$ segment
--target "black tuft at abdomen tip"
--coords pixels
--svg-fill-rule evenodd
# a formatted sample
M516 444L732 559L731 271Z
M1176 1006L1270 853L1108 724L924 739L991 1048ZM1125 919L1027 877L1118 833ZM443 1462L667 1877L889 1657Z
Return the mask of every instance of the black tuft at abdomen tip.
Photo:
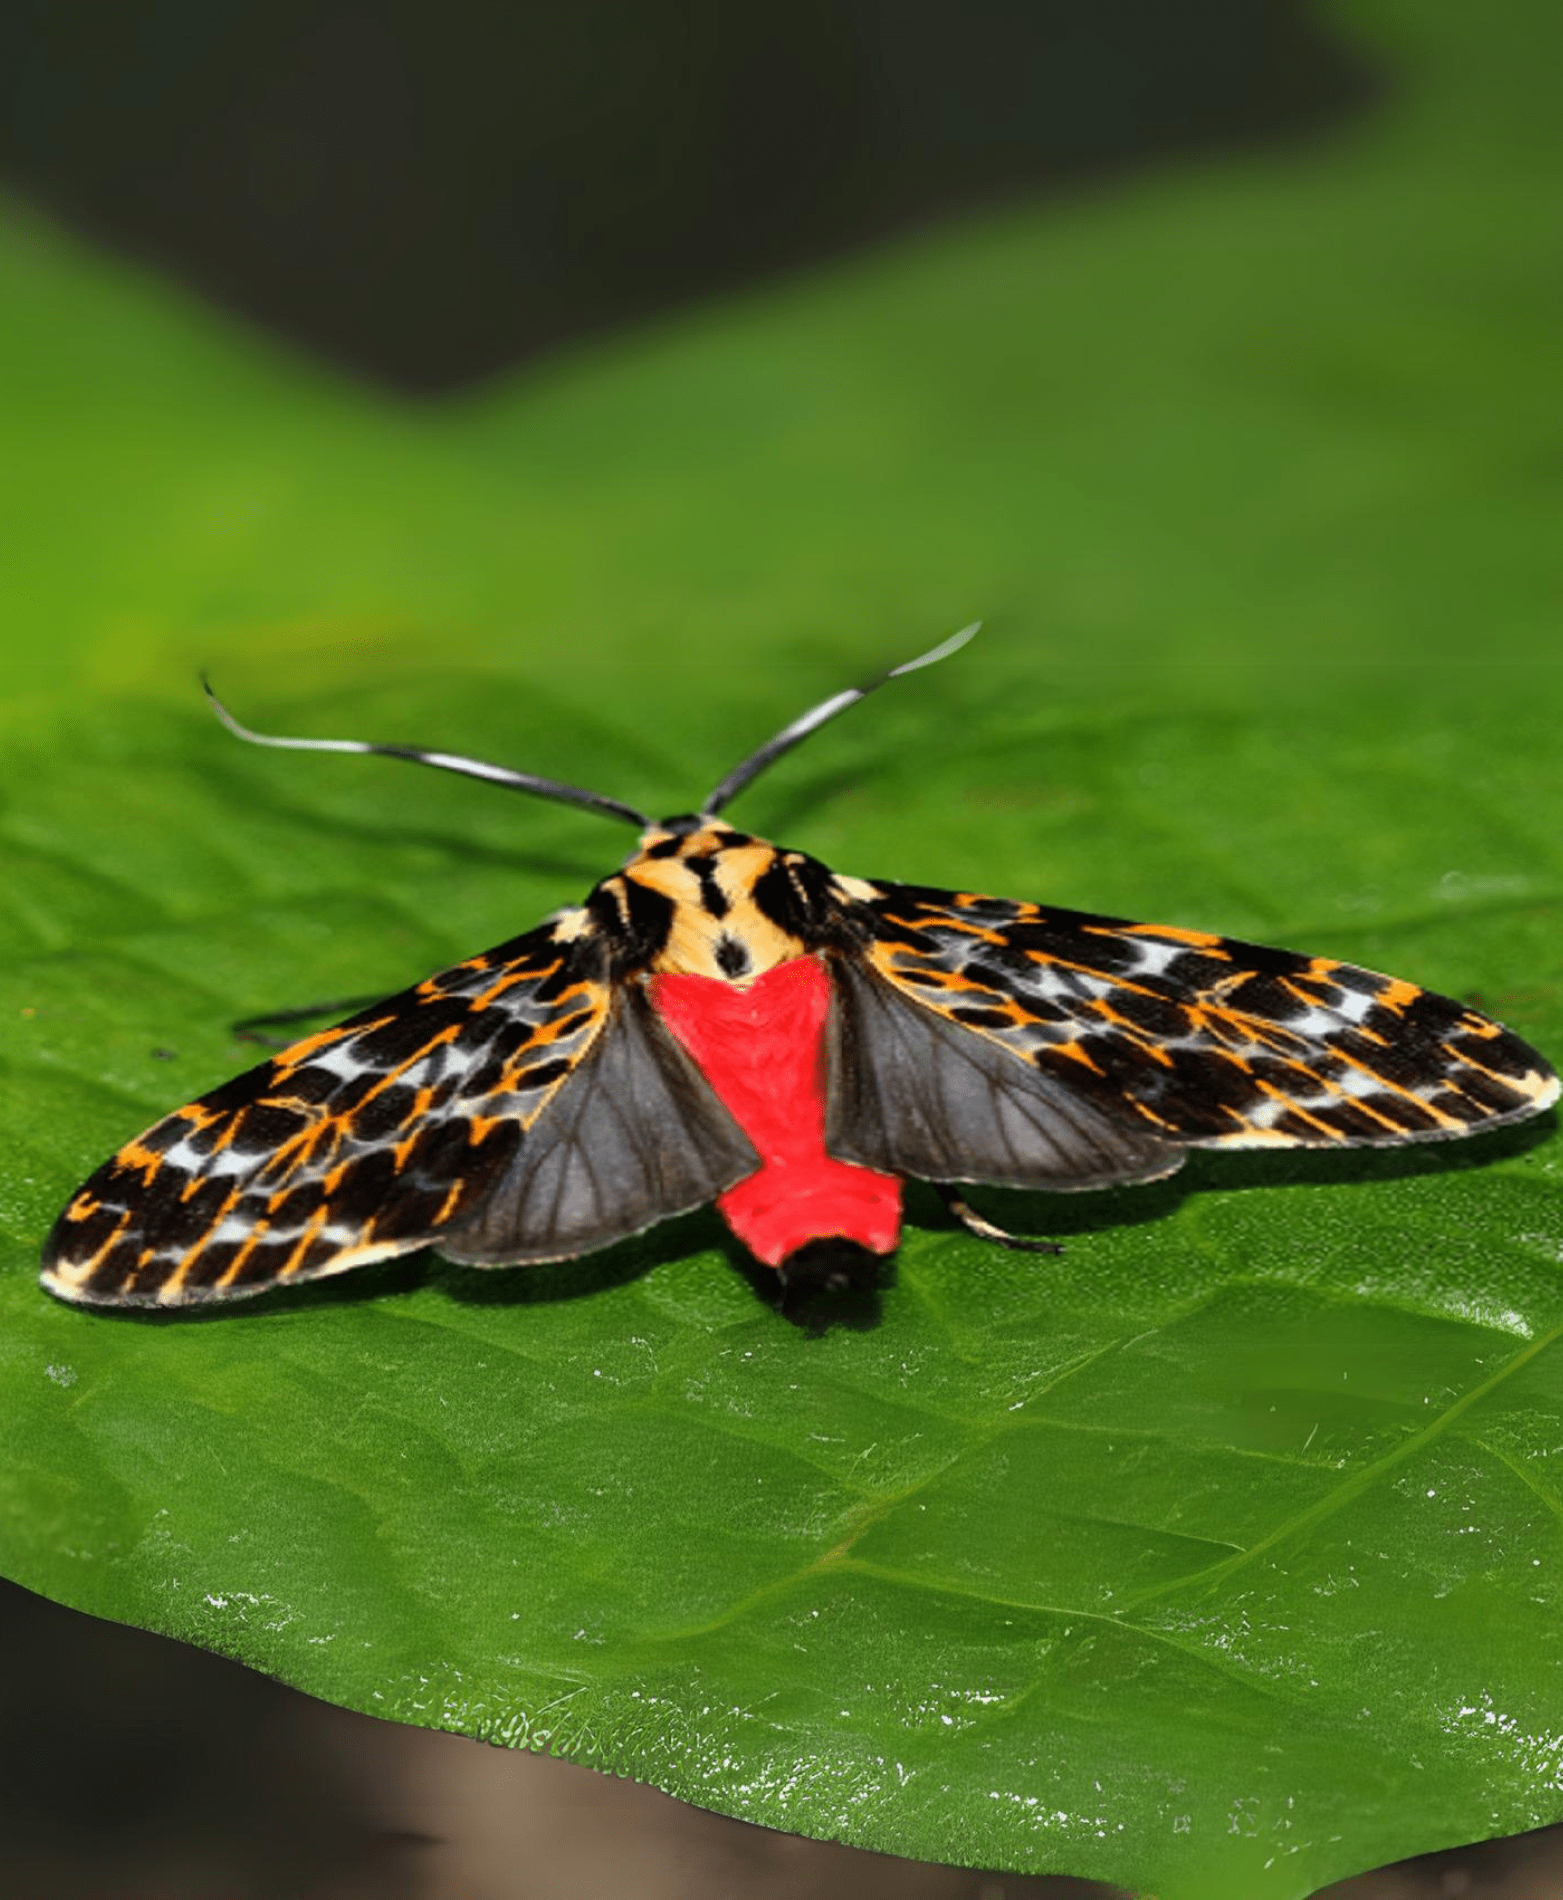
M857 1242L840 1236L830 1236L809 1241L784 1259L777 1269L787 1300L818 1293L837 1293L872 1288L877 1282L880 1256Z

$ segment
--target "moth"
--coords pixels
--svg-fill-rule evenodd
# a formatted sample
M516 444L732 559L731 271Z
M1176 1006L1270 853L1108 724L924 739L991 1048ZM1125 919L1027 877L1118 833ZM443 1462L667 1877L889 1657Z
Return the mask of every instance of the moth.
M45 1246L42 1284L64 1300L111 1307L192 1305L309 1281L432 1244L451 1261L497 1267L577 1257L713 1201L737 1238L794 1293L864 1282L898 1243L903 1179L933 1183L963 1226L992 1242L1049 1252L1049 1243L1008 1233L969 1205L967 1185L1070 1191L1157 1180L1177 1170L1191 1148L1386 1146L1459 1137L1535 1115L1556 1100L1560 1084L1542 1057L1502 1026L1459 1002L1349 964L1188 929L850 875L734 828L720 814L763 769L878 685L943 659L977 629L807 711L729 772L696 813L656 822L604 795L456 755L395 745L268 736L243 728L206 687L216 713L238 737L261 745L397 757L600 812L638 828L636 850L578 906L301 1041L154 1124L99 1168L64 1209Z

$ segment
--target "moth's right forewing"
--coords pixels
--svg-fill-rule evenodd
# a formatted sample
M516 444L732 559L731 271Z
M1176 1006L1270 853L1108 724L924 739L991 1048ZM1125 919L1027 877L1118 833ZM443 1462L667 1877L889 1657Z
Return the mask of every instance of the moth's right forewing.
M1534 1116L1558 1099L1559 1081L1546 1061L1516 1034L1457 1000L1351 964L1194 930L921 887L864 886L868 964L884 982L926 1011L1004 1047L1106 1116L1188 1146L1379 1146L1453 1138Z

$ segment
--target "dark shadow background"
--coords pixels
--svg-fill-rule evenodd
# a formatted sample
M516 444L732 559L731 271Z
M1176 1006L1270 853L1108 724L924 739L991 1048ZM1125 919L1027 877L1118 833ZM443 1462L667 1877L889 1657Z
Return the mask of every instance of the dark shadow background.
M629 0L456 0L436 8L423 0L12 0L0 13L0 171L77 228L145 259L302 346L404 390L436 394L565 342L1003 195L1057 189L1229 144L1304 137L1372 101L1375 85L1296 0L962 0L686 0L650 6Z
M1093 189L1204 153L1314 139L1375 105L1387 82L1354 63L1301 0L966 0L958 7L915 0L692 0L653 7L621 0L340 3L305 0L13 0L0 14L0 179L106 246L146 262L297 347L407 396L434 399L582 337L1011 196ZM336 1711L201 1652L87 1619L0 1585L0 1886L8 1893L118 1900L408 1900L580 1894L925 1896L927 1900L1066 1900L1105 1888L916 1866L744 1827L584 1770ZM1332 1890L1334 1900L1559 1893L1545 1836L1411 1865Z

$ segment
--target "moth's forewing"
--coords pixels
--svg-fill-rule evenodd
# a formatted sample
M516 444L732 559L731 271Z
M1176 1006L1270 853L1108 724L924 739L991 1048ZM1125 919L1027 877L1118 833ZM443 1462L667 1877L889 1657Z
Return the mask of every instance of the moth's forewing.
M154 1125L101 1166L66 1207L44 1249L43 1284L64 1299L99 1304L180 1304L237 1296L334 1273L419 1246L471 1218L503 1178L525 1135L598 1040L610 1009L601 943L589 935L567 939L550 923L303 1040Z
M1017 1056L1096 1109L1169 1141L1197 1147L1387 1145L1458 1137L1536 1114L1557 1099L1558 1080L1544 1058L1512 1032L1458 1001L1331 958L1307 956L1195 931L911 886L878 885L866 907L873 935L866 960L881 979L924 1010Z

